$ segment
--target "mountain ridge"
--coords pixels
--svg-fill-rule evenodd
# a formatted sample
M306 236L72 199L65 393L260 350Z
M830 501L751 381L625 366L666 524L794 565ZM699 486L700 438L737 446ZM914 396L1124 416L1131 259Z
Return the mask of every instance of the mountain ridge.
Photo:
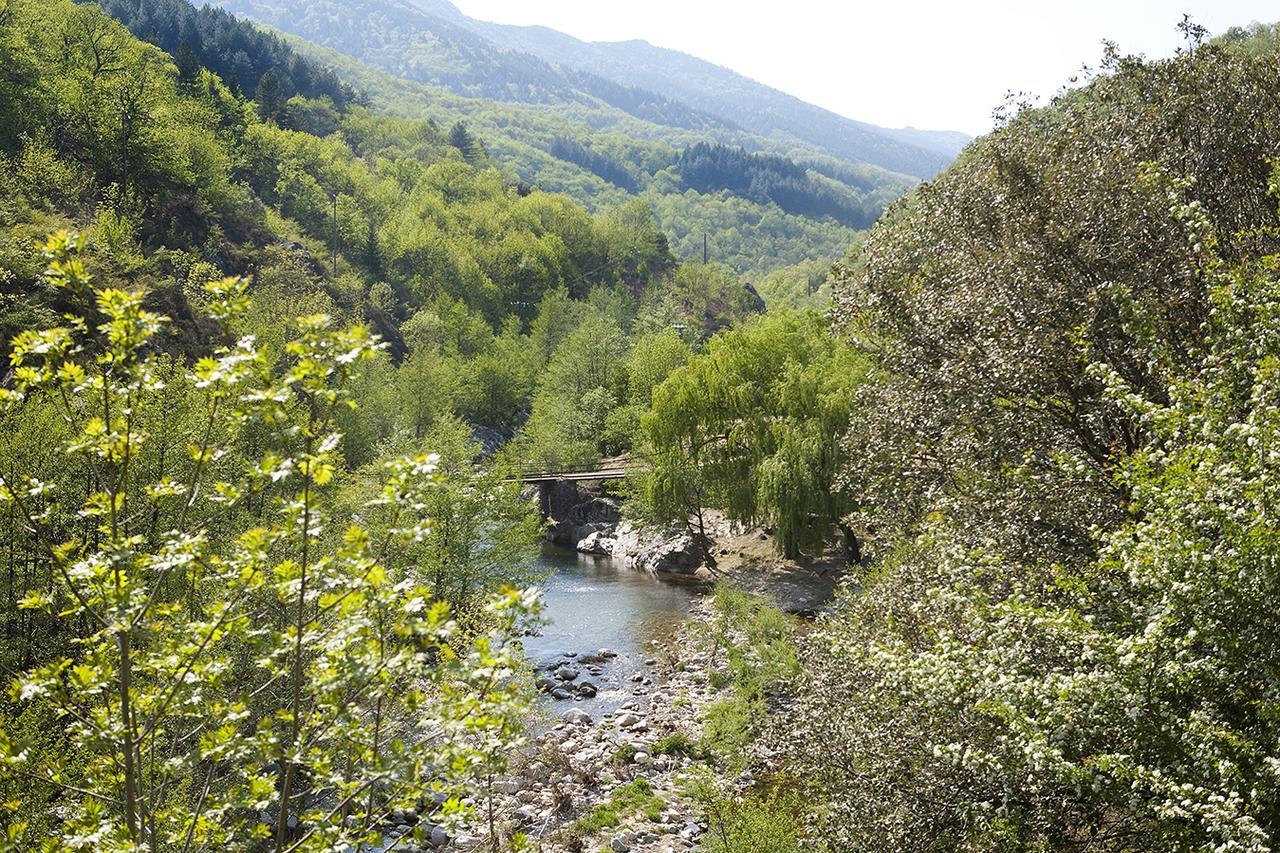
M797 102L804 105L812 118L828 122L835 119L867 133L883 134L902 143L928 149L952 159L973 139L968 135L954 130L932 130L912 127L890 128L851 118L808 102L803 99L729 68L682 51L659 46L640 38L611 41L587 41L543 25L511 25L472 19L447 0L410 0L417 6L437 16L468 27L501 45L526 52L557 64L583 68L610 79L623 76L623 72L576 59L585 51L608 63L618 51L626 52L634 60L648 54L653 71L648 79L639 81L644 88L665 91L678 84L677 75L660 73L669 66L664 60L676 60L684 64L685 71L691 70L690 61L706 69L712 69L723 82L744 83L759 96ZM748 129L761 130L735 115L709 110ZM703 93L685 100L696 106L707 94Z
M625 90L625 109L634 115L679 127L726 131L742 128L773 142L784 155L787 147L802 147L855 164L868 164L919 179L931 178L954 158L955 140L941 146L928 132L886 129L847 119L701 59L634 40L603 49L548 28L522 28L476 21L442 0L364 0L356 5L328 0L301 0L288 4L273 0L213 0L217 6L338 51L402 77L446 89L458 95L524 103L580 102L580 89L618 107L620 86ZM755 115L742 104L763 100L769 106L763 115ZM732 103L716 96L718 90L733 91ZM671 66L671 73L655 74L654 66ZM641 113L633 103L647 105Z

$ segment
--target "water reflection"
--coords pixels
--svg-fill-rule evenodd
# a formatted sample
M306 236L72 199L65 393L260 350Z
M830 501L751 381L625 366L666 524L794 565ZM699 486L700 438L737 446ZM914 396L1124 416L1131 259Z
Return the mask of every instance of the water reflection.
M543 585L546 623L540 636L525 638L525 648L535 662L548 661L571 651L587 655L605 647L618 654L599 677L583 674L601 689L594 699L551 703L553 712L579 706L596 715L616 708L631 697L631 674L647 668L644 662L666 648L679 625L688 617L692 593L687 589L660 582L645 573L617 568L611 559L581 555L567 549L546 546L542 556L543 567L550 573Z

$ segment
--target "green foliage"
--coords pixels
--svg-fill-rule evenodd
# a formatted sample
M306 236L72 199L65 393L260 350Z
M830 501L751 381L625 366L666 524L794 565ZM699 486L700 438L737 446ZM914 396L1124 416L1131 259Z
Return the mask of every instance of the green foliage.
M770 310L782 308L794 310L813 309L825 312L831 305L831 267L820 261L808 261L796 265L773 271L764 276L755 286ZM851 250L851 254L857 254L856 244Z
M14 77L4 100L0 150L17 156L20 187L36 205L46 200L75 208L87 201L89 175L102 190L113 186L117 204L129 204L151 233L163 233L181 219L191 225L207 221L214 212L224 213L239 199L230 185L230 161L218 139L221 121L202 102L178 96L173 66L160 50L139 42L94 6L15 0L9 3L0 28L8 55L24 72ZM217 100L222 90L210 82L209 97Z
M1278 62L1266 39L1197 44L1203 33L1187 24L1188 49L1166 62L1107 56L1106 74L1042 110L1026 110L972 147L953 169L892 213L869 239L862 266L836 282L842 332L878 362L849 432L846 479L864 501L859 514L877 544L875 568L805 643L794 705L778 742L792 744L793 771L816 789L813 833L836 849L1077 850L1271 850L1277 835L1275 760L1274 498L1278 355L1274 179L1266 162L1280 115L1265 90Z
M274 69L268 69L257 82L254 90L259 114L264 121L275 122L284 116L285 98L280 80Z
M1228 244L1229 258L1248 244L1242 234L1278 224L1268 194L1269 158L1280 110L1262 92L1278 54L1253 55L1209 44L1168 61L1148 62L1108 52L1102 77L1042 109L1024 111L975 145L944 175L889 214L868 240L860 268L849 268L836 283L837 319L847 338L873 354L886 380L867 387L847 444L858 465L846 468L850 488L863 498L862 529L911 530L930 512L955 505L969 517L962 540L975 546L990 541L1076 566L1093 556L1092 527L1112 528L1123 519L1126 497L1110 476L1116 453L1132 452L1146 443L1144 424L1114 409L1081 359L1105 358L1132 386L1158 398L1166 357L1184 363L1196 347L1208 309L1191 245L1169 212L1169 199L1139 179L1147 161L1195 181L1187 196L1201 204ZM1183 134L1187 122L1206 129L1204 137Z
M568 465L586 464L598 458L603 446L608 415L617 405L625 389L627 340L622 330L613 319L592 312L558 345L539 382L530 417L510 452L515 459L551 470Z
M727 193L703 194L690 190L679 193L667 191L660 185L642 196L652 207L660 225L670 236L671 246L677 257L699 261L703 258L704 238L711 259L740 275L758 277L782 267L799 264L816 258L831 259L841 258L858 233L841 225L788 214L773 205L765 207Z
M683 187L676 153L710 141L791 159L790 169L805 172L809 195L841 199L845 208L860 210L859 222L869 222L916 179L824 155L812 147L792 150L792 144L730 128L711 116L686 110L684 117L661 112L681 104L646 93L639 100L613 96L617 86L597 78L553 68L522 54L499 52L475 34L413 10L385 7L382 0L362 0L364 13L332 0L306 0L317 15L285 15L282 7L253 0L236 0L229 7L316 43L295 42L296 50L336 67L343 78L369 93L371 102L387 112L405 116L431 115L442 128L464 122L470 134L483 140L488 154L527 185L569 196L598 211L638 198L651 207L680 259L701 259L704 233L710 236L712 257L740 275L760 276L776 268L817 258L830 262L842 256L857 232L805 207L812 216L786 212L801 209L787 200L787 210L760 193L750 198L717 189L705 193ZM381 42L376 48L365 39L370 20L397 20L396 29L377 29ZM930 155L937 161L930 174L951 155ZM505 67L518 56L517 68Z
M278 88L277 107L297 94L309 99L326 99L340 107L359 99L356 93L342 83L331 70L298 55L276 37L247 21L236 19L225 10L207 5L197 7L185 0L104 0L97 4L108 14L129 28L138 38L148 41L176 57L182 83L190 85L197 81L200 66L205 67L249 97L262 98L256 88L265 74L272 73Z
M501 767L516 743L527 699L518 682L518 622L536 608L536 594L505 589L487 601L483 629L461 636L447 603L416 582L414 549L431 528L423 509L441 484L436 457L416 454L388 461L364 523L329 527L329 493L341 462L333 413L349 404L351 378L380 345L360 326L335 331L324 314L298 318L295 335L275 354L227 333L253 310L242 279L209 283L207 309L229 343L179 373L199 417L179 429L164 377L176 369L152 344L170 319L146 309L138 291L102 283L85 269L82 239L62 233L46 244L48 284L90 308L61 327L24 330L10 344L14 383L2 393L6 434L53 412L60 454L40 460L6 453L0 500L18 548L42 565L47 581L30 589L17 606L75 639L27 651L11 694L23 710L0 730L0 757L8 773L29 781L33 794L56 789L59 841L104 850L256 846L274 838L276 849L324 849L377 840L389 810L420 806L431 791L454 792ZM10 846L25 850L52 827L42 811L11 825ZM75 748L58 750L26 720L28 714L57 716Z
M85 776L85 757L48 704L28 703L24 706L6 702L0 711L0 733L23 745L34 764L56 762L60 769L62 783L79 787ZM8 839L0 839L0 849L13 850L24 839L32 841L56 837L61 819L48 805L62 794L57 784L36 782L17 773L7 773L0 777L0 795Z
M814 850L815 846L804 837L803 802L794 792L780 793L776 790L766 796L753 792L737 794L725 792L715 782L702 778L692 786L692 793L703 810L709 828L703 849L716 853L799 853L803 850ZM820 845L816 849L821 851L825 847Z
M652 752L653 756L686 756L697 759L706 757L701 747L684 733L677 731L663 736L653 743Z
M853 350L830 339L818 315L774 312L714 338L706 349L654 390L652 409L641 419L647 453L653 463L643 482L644 501L656 517L684 521L706 506L722 509L734 520L775 525L779 546L789 555L821 547L851 505L836 482L846 462L839 441L848 424L865 363Z
M638 814L651 821L659 818L665 803L653 790L646 779L640 778L633 781L615 788L608 801L598 805L573 825L574 832L580 836L591 836L605 829L618 826L626 819Z
M744 592L723 579L717 583L712 601L713 616L710 621L690 624L695 640L706 649L708 656L708 681L718 689L729 687L730 695L711 704L703 713L703 747L736 766L746 762L749 747L759 739L767 720L769 699L798 674L797 640L793 621L765 598Z
M465 424L452 415L444 415L413 444L434 448L444 480L422 496L420 510L431 522L429 528L403 550L402 558L412 568L409 573L430 595L431 600L447 603L458 618L470 617L468 609L507 586L521 586L537 581L537 558L543 524L533 504L521 497L518 484L504 481L505 472L492 466L478 467L474 461L480 453ZM381 465L360 471L341 499L353 516L370 503L380 487Z
M785 157L748 152L744 149L700 143L681 152L679 163L682 186L706 194L726 190L758 202L772 202L786 212L820 220L828 217L850 228L866 228L872 223L880 210L865 210L861 199L847 189L837 191L838 182L813 176L804 168Z
M1259 450L1275 441L1277 330L1272 305L1277 295L1276 258L1210 273L1212 313L1199 364L1166 373L1170 402L1152 399L1128 385L1109 364L1092 366L1116 406L1143 420L1152 432L1152 442L1123 461L1116 477L1133 497L1127 522L1102 539L1098 562L1080 571L957 548L944 542L942 524L920 545L931 570L909 569L916 588L913 618L930 625L928 641L889 620L903 608L892 588L877 589L825 633L814 648L838 641L846 651L822 657L816 677L843 686L823 706L848 702L834 726L875 707L896 710L874 712L822 763L853 760L877 776L889 754L866 750L866 735L910 713L925 740L916 747L896 740L890 761L910 763L918 785L943 786L956 794L957 811L916 808L911 815L921 829L963 812L971 822L970 843L979 847L1005 839L1059 848L1104 823L1137 844L1116 841L1111 849L1267 848L1275 828L1268 757L1276 738L1269 697L1276 688L1270 662L1277 628L1267 605L1276 540L1269 520L1273 455ZM894 826L883 805L841 786L840 809L874 814L881 830ZM1000 813L982 806L994 796L1003 801ZM1193 241L1213 233L1196 226Z

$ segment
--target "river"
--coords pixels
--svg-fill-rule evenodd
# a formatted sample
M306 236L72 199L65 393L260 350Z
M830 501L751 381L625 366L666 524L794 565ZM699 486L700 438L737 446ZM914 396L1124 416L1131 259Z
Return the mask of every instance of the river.
M688 615L694 591L660 581L644 573L620 568L609 558L581 555L567 549L546 545L540 560L548 575L543 584L546 623L538 636L524 638L525 649L536 664L545 665L554 661L574 662L567 654L589 655L605 648L618 654L601 666L601 675L594 675L585 668L576 682L589 680L599 689L596 697L559 701L543 696L553 714L571 707L583 708L597 718L634 698L632 675L649 671L646 661L660 654Z

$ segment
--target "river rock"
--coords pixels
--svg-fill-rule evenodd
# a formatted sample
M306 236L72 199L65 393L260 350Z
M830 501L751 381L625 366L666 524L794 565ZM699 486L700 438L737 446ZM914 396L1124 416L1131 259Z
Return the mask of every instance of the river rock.
M568 723L573 725L588 726L592 725L592 718L587 712L579 708L570 708L561 715L561 719Z
M514 779L501 779L494 781L492 788L496 792L501 794L512 795L523 789L524 785L521 780L513 778Z
M595 530L575 544L576 550L580 553L603 556L611 555L616 547L616 541L601 530Z
M579 669L573 666L567 664L561 666L555 670L554 674L556 678L562 681L572 681L576 679L580 673Z

